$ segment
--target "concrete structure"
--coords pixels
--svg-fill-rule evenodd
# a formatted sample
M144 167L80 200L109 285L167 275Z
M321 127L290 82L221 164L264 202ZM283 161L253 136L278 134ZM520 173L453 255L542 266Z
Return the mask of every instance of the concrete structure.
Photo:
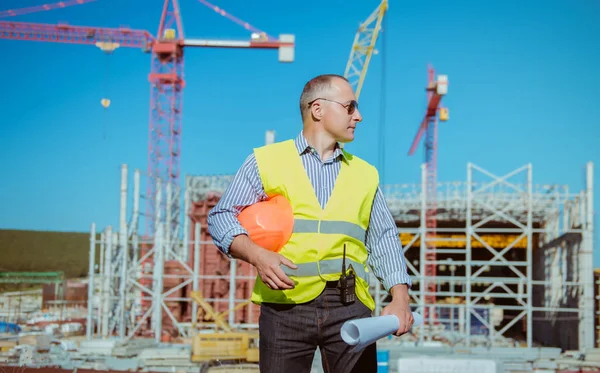
M531 163L500 177L473 164L467 164L465 181L438 184L436 200L436 278L424 276L424 237L429 237L424 219L427 202L420 184L391 185L383 187L389 206L396 220L414 284L412 293L415 307L422 314L425 307L431 307L433 318L414 333L414 343L421 344L440 341L456 346L492 345L506 343L531 348L537 345L554 346L566 349L588 350L594 346L593 223L593 166L590 162L587 166L586 190L572 193L566 185L534 185ZM192 332L191 323L197 309L188 296L191 289L199 289L218 311L230 310L248 299L255 275L249 266L228 259L217 251L206 232L205 216L231 181L232 175L212 176L187 176L184 193L172 186L165 186L172 199L183 197L183 209L188 215L183 226L170 224L172 217L153 216L159 227L155 242L145 242L137 235L139 219L145 215L139 209L140 173L135 173L131 219L127 222L127 169L123 167L121 220L118 233L109 227L102 235L102 242L95 242L95 227L92 228L90 258L94 257L96 248L102 250L103 263L91 265L90 305L88 319L105 336L114 333L128 339L146 329L158 341L166 331L188 337ZM258 307L246 306L228 314L230 323L239 327L256 327ZM424 281L436 281L436 304L425 304ZM377 301L377 314L388 301L381 287L373 280L372 292ZM145 259L141 249L144 244L146 249Z

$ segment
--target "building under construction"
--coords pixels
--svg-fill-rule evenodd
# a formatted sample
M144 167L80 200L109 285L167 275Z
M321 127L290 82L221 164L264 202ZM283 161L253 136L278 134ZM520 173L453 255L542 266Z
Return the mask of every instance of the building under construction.
M396 220L413 284L412 292L415 309L422 313L429 309L427 321L419 335L422 340L454 338L449 342L470 345L470 335L484 335L491 341L503 336L513 338L522 346L544 345L573 349L594 347L594 297L592 255L593 220L592 199L592 164L587 165L587 190L571 194L566 186L533 184L533 165L528 165L502 176L496 176L472 163L467 168L467 181L439 183L437 190L436 226L434 235L430 235L424 221L427 204L419 184L385 186L384 191L391 211ZM201 246L201 261L209 266L201 275L210 273L229 274L229 279L204 280L202 290L211 298L227 299L220 307L227 308L237 301L246 300L251 293L255 275L247 265L234 265L217 251L214 245L207 243ZM230 180L231 176L201 177L187 177L186 198L190 207L190 222L206 227L206 215ZM435 276L425 276L426 256L425 240L435 240ZM256 323L258 311L250 306L235 313L234 322ZM389 298L384 290L373 280L373 294L377 301L377 314ZM426 295L434 295L435 303L425 304ZM427 282L435 282L434 291L426 292ZM200 240L211 241L204 229ZM234 293L229 283L236 283Z
M390 210L396 220L413 284L411 292L414 311L428 315L425 323L414 331L415 342L435 341L455 346L508 345L515 347L555 346L567 350L585 350L595 347L594 275L592 264L593 211L593 166L590 162L586 168L586 190L573 192L565 185L539 185L534 183L533 165L529 165L500 176L473 164L467 164L465 181L437 183L436 224L434 235L428 234L424 219L427 205L421 184L385 185L384 190ZM198 305L190 298L190 292L196 290L236 328L256 328L260 308L248 302L257 273L247 263L229 259L217 249L207 231L206 217L232 179L233 175L211 176L187 176L184 191L167 186L167 200L183 196L185 219L181 223L178 210L166 208L171 215L154 217L158 227L155 241L146 242L136 233L142 214L139 210L141 173L136 171L133 178L133 209L127 208L129 175L123 166L121 225L118 233L110 227L96 239L96 231L92 231L90 283L88 324L96 326L88 329L89 337L94 329L101 337L116 334L126 338L138 335L153 336L157 339L180 336L186 338L194 334ZM435 242L435 275L425 275L427 240ZM382 287L373 278L372 293L377 302L377 315L389 299ZM96 250L101 250L101 263L95 265ZM436 286L423 286L433 281ZM165 187L157 182L157 190ZM128 220L126 211L133 211Z

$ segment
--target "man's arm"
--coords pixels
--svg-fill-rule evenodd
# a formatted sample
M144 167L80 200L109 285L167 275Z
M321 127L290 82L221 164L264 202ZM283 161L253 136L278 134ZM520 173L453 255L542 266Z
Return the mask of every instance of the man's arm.
M225 254L231 258L230 247L236 236L240 235L244 235L248 236L248 232L242 227L237 218L238 214L242 209L259 201L267 198L258 172L258 166L254 154L250 154L235 175L232 181L215 207L208 213L208 230L216 246Z
M411 279L407 272L406 262L395 222L387 205L381 189L378 187L374 200L371 213L369 228L367 234L367 248L369 251L369 264L373 270L376 277L382 282L385 289L394 295L398 288L403 288L408 289L412 284ZM402 284L408 285L399 287L395 286Z
M260 177L256 160L252 153L242 165L216 206L208 213L208 230L219 250L231 258L241 259L253 265L264 283L272 289L289 289L294 287L294 283L283 271L279 266L283 264L293 269L298 269L295 265L280 254L266 250L255 243L250 239L247 230L242 227L237 218L240 211L246 207L267 198Z
M412 283L407 271L406 262L395 222L385 201L382 191L378 187L372 208L369 229L367 237L367 247L369 251L369 263L373 269L375 275L383 284L392 296L392 300L381 312L381 316L393 314L399 318L399 328L394 334L399 336L408 332L414 323L414 319L409 306L410 298L408 291Z

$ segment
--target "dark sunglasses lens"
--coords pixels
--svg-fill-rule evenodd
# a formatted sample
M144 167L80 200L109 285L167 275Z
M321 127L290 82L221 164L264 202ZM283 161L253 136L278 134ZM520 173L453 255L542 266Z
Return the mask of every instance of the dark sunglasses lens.
M358 103L355 101L351 101L348 106L348 114L353 114L357 108L358 107Z

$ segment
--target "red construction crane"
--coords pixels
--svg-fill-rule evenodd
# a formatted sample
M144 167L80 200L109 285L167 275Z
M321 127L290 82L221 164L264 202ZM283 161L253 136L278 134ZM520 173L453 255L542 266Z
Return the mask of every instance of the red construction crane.
M66 24L42 24L0 21L0 39L6 39L94 45L108 52L118 47L140 48L152 55L151 71L149 77L151 88L148 155L148 176L160 178L164 183L169 182L179 186L180 170L180 154L182 106L182 97L185 84L183 69L184 68L184 47L245 48L279 49L279 62L292 62L294 58L294 36L286 34L276 39L238 19L205 0L197 1L253 32L249 41L185 39L182 26L178 0L165 0L158 29L158 34L154 37L149 31L124 28L114 28L71 26ZM50 4L0 12L0 17L10 17L33 12L56 9L90 2L98 0L71 0ZM148 182L146 200L146 231L148 238L154 237L155 195L155 182ZM165 218L164 201L161 210L161 216Z
M428 65L428 83L426 89L428 101L426 112L409 151L408 156L413 155L422 136L425 131L425 145L426 179L423 187L425 191L426 209L425 219L426 231L425 237L421 237L425 253L424 274L425 278L421 284L422 289L427 293L424 297L425 302L424 319L434 323L437 318L435 312L431 310L436 302L436 284L435 280L436 272L436 220L437 150L437 131L438 113L440 121L446 121L448 117L448 109L440 106L441 99L447 93L448 81L446 75L439 75L436 80L433 66Z

